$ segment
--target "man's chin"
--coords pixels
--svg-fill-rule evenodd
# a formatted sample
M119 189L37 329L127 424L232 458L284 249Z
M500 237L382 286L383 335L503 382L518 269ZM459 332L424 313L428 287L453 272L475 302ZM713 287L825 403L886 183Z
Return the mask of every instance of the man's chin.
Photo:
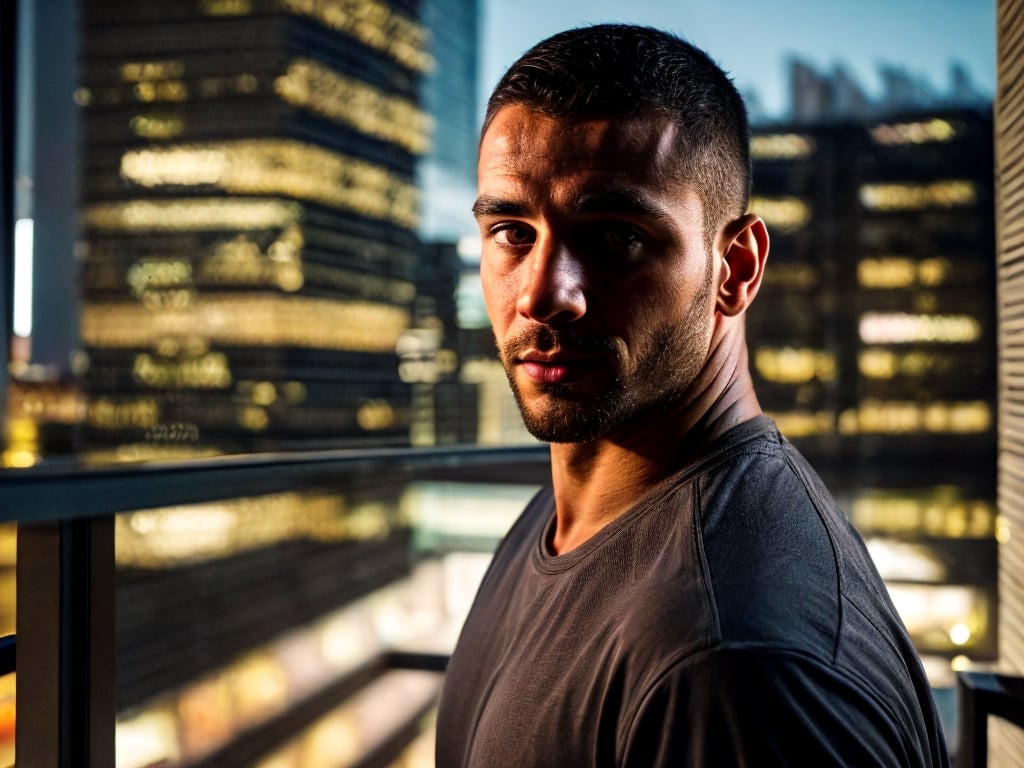
M524 424L531 435L542 441L550 443L580 443L592 441L608 430L606 425L601 421L591 418L578 416L573 418L560 413L556 418L549 415L539 416L535 414L528 414L524 412L523 417Z

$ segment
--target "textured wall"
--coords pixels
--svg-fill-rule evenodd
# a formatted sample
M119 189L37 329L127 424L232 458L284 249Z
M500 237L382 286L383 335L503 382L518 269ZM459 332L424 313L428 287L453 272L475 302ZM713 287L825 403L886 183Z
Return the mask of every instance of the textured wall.
M1000 670L1024 675L1024 75L1024 5L1017 0L998 0L997 11L998 84L995 107L997 254L999 275L998 302L1000 333L1000 435L999 506L1002 519L1000 557ZM993 718L990 727L990 764L1002 768L1024 768L1024 733Z

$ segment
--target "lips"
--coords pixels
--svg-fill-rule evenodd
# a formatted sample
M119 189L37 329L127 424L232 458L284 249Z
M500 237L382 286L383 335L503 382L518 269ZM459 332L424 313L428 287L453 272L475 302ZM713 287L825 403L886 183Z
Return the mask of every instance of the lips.
M565 383L584 374L591 372L602 363L593 357L586 357L564 353L549 353L532 351L525 354L519 359L519 363L530 379L538 383L548 384Z

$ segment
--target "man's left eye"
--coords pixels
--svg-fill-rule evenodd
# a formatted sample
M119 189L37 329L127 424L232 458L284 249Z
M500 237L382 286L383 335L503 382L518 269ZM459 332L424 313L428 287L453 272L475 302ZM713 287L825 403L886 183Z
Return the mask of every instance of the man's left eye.
M645 241L642 233L632 227L624 226L606 226L600 232L600 239L604 247L612 252L628 256L636 255L643 248Z

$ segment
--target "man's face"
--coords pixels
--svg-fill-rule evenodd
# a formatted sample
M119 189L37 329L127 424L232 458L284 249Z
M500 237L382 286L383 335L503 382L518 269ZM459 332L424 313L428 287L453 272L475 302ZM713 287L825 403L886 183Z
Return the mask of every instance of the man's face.
M478 169L479 196L474 208L483 240L481 271L484 296L502 361L528 429L539 439L555 442L582 442L606 435L682 395L702 369L708 353L715 308L715 265L705 247L702 204L693 188L674 179L674 125L666 118L571 121L554 119L516 104L500 110L482 138Z

